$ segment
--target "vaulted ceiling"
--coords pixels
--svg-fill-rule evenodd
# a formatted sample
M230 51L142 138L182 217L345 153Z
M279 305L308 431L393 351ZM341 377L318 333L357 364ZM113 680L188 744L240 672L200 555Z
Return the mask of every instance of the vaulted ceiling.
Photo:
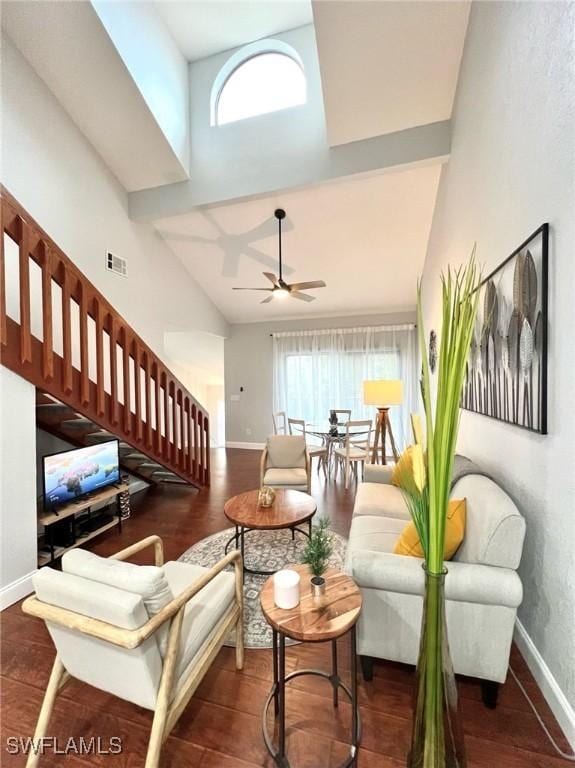
M245 322L315 315L363 314L414 309L416 279L421 272L430 229L441 166L435 165L398 172L365 176L234 204L202 209L156 222L157 230L230 322ZM273 213L276 207L286 208L287 216L282 239L286 281L324 280L328 287L307 292L317 298L310 304L291 298L260 304L266 293L231 290L235 286L270 287L263 271L277 272L278 247L277 226Z
M416 278L423 265L441 168L450 152L450 121L471 2L338 0L209 0L106 3L102 0L70 2L24 0L4 5L3 27L128 192L131 216L148 219L232 323L272 318L410 309L414 307ZM254 126L237 124L218 134L196 135L199 109L207 115L209 94L197 90L201 79L210 84L233 47L277 34L288 40L305 40L309 83L317 102L309 130L314 140L304 149L308 125L295 114L283 126L283 139L269 115L246 153L241 142ZM285 258L294 280L324 279L328 284L309 305L293 300L260 305L258 293L232 292L233 285L266 285L261 271L276 271L277 241L273 209L286 207ZM238 161L222 156L217 144L226 135L238 140ZM214 152L202 165L202 152Z
M287 30L310 24L313 20L311 0L267 0L265 2L250 0L197 0L190 2L168 2L160 0L152 3L158 15L166 25L180 49L188 61L193 61L228 50L252 41L268 37Z

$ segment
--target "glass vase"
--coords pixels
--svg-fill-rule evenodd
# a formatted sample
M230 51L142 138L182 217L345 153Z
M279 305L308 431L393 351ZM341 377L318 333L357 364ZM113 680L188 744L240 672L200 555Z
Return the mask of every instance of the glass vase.
M456 682L450 655L445 610L444 586L447 569L440 574L430 573L424 565L426 580L419 655L417 666L411 747L407 762L408 768L466 768L467 764L465 754L462 722L459 710Z

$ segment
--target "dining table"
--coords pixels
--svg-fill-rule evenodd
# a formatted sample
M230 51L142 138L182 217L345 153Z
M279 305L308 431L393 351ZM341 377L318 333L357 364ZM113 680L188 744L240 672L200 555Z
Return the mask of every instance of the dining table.
M328 419L324 420L305 422L305 430L306 436L312 436L317 438L321 441L321 445L327 447L327 467L329 473L333 463L334 448L344 445L347 431L347 422L339 422L332 424ZM368 430L364 427L351 426L349 429L349 434L359 437L368 434Z

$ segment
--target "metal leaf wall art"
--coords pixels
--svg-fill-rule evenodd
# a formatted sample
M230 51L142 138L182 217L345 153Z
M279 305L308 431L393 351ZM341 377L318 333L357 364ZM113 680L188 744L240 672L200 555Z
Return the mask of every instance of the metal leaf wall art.
M547 433L547 296L548 264L548 225L544 224L482 282L477 322L470 349L462 400L463 408L545 434Z

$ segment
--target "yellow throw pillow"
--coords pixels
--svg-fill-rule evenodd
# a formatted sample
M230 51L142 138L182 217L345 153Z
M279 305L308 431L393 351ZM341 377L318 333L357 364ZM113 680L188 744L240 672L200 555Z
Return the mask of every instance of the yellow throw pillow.
M391 482L394 486L401 487L401 480L402 476L413 477L413 458L412 456L413 446L409 446L403 451L393 469L391 478Z
M448 506L445 534L444 551L444 560L451 560L462 542L465 534L466 514L466 499L450 500ZM410 521L405 526L394 547L394 554L418 557L423 557L423 552L414 522Z

